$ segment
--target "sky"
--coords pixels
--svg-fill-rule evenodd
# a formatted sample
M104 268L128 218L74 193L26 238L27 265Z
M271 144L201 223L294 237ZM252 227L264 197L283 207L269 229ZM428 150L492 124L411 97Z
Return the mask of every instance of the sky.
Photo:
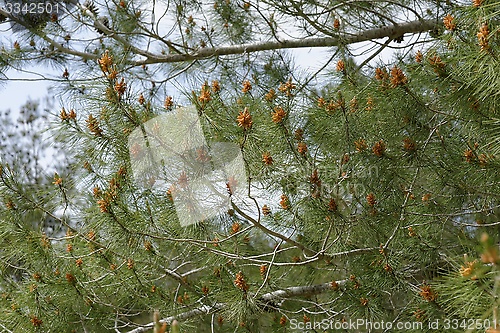
M0 87L0 111L4 111L10 109L14 114L18 111L19 107L25 103L28 99L37 100L42 100L48 93L48 89L53 83L44 81L32 80L34 76L30 76L27 74L19 73L12 70L6 73L10 80L6 82L1 82ZM328 57L330 51L326 48L318 49L317 47L292 50L296 58L296 63L304 70L312 72L320 68L324 63ZM379 59L389 59L393 51L388 50L380 54ZM361 64L363 57L360 57L356 60Z
M42 99L48 94L47 89L51 84L50 82L38 81L22 81L21 79L29 78L29 74L20 73L12 71L8 71L7 75L11 80L6 83L0 80L0 112L10 108L14 116L21 105L25 103L28 99ZM296 64L300 66L304 71L314 72L320 68L331 55L332 48L304 48L302 49L296 49L292 51L296 58ZM8 23L0 24L0 41L13 44L17 37L12 31ZM386 48L374 61L379 61L379 59L389 60L394 51ZM361 53L360 48L369 43L359 43L350 46L357 54ZM157 2L155 9L156 13L160 13L167 9L161 2ZM161 31L167 31L171 28L167 22L162 21ZM357 56L356 60L359 64L364 60L365 56ZM48 73L48 68L39 68L40 72ZM31 68L32 72L37 72L37 68ZM290 22L290 28L294 26L294 22ZM36 78L33 73L30 78ZM60 77L60 72L55 74ZM290 38L287 36L281 36L284 38ZM385 42L382 39L378 42Z
M14 114L18 111L19 107L25 103L29 99L35 100L38 99L42 100L48 93L47 89L54 83L43 81L31 81L29 75L16 72L12 70L6 73L10 80L0 84L0 111L4 111L10 109ZM323 58L317 50L303 49L305 50L297 50L298 64L305 69L314 70L317 66L314 64L320 64L319 57ZM311 54L314 54L313 59L317 58L318 61L311 61ZM34 71L37 69L31 69Z
M10 81L0 86L0 110L3 111L9 109L15 113L19 110L20 106L24 104L28 100L42 100L47 94L47 88L49 87L49 83L42 81L36 81L32 82L26 81ZM16 77L19 78L20 74L12 73L12 77Z

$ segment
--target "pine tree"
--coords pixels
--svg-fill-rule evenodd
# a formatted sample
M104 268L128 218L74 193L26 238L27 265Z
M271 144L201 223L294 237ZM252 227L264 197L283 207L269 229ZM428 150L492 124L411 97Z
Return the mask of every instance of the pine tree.
M0 181L2 246L0 253L0 327L7 332L147 332L283 332L287 331L410 332L499 332L499 242L500 144L498 40L500 3L489 0L432 2L424 1L323 1L216 1L210 4L188 1L159 3L123 1L97 3L68 1L57 15L22 16L0 8L4 26L12 27L12 45L5 40L0 58L1 73L35 64L53 65L61 74L50 79L62 104L50 112L48 132L64 162L47 168L42 164L29 165L12 160L12 145L2 146ZM332 54L316 73L303 73L294 65L291 48L328 47ZM377 62L377 54L394 47L394 58ZM360 59L357 42L371 42ZM20 162L29 158L21 149Z

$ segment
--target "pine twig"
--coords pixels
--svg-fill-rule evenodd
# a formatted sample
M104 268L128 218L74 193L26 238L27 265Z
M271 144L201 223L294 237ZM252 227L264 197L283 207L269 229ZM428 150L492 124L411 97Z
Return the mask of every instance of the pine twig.
M345 284L348 280L342 280L338 281L309 286L299 286L291 287L267 293L258 298L258 300L267 303L285 300L289 298L308 295L308 296L321 294L333 290L333 286L339 287ZM207 315L214 312L217 312L225 308L226 304L222 303L216 303L213 305L203 305L192 310L181 313L175 316L170 316L158 321L162 324L165 323L170 324L175 320L182 321L201 315ZM140 333L145 332L154 328L156 322L152 322L127 332L128 333Z
M272 50L301 48L312 47L327 47L351 44L373 40L387 37L393 39L407 33L420 33L432 30L441 23L434 20L416 20L409 22L377 28L360 32L355 34L348 34L337 37L330 37L310 38L286 40L228 46L213 47L200 49L196 53L182 54L174 54L153 56L150 54L146 60L137 61L135 65L159 63L171 63L189 61L197 59L204 59L216 56L242 54L247 53Z

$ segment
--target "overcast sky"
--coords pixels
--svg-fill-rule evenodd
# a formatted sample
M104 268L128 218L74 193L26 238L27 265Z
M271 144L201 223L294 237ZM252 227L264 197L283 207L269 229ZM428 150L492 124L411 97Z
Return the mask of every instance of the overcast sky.
M8 78L14 81L0 81L0 111L11 109L14 115L18 111L19 107L23 104L30 98L34 100L40 100L48 94L47 89L51 84L50 82L38 81L19 81L19 79L34 79L40 79L33 74L31 75L9 71L7 74ZM296 57L296 64L300 66L304 71L315 72L320 68L330 56L333 48L305 48L292 50ZM0 41L6 45L13 44L18 37L12 30L8 23L0 24ZM359 43L348 46L354 55L362 53L362 49L366 47L370 43ZM373 61L377 62L381 59L389 60L394 50L387 49L382 52ZM156 12L161 12L165 9L164 4L156 3ZM170 29L168 22L162 21L165 26L161 31ZM359 56L355 59L360 64L366 56ZM47 73L49 68L40 68L40 73ZM294 29L294 23L290 22L289 28ZM29 68L36 74L37 69ZM291 38L288 36L282 36L282 38ZM57 77L62 73L55 73ZM386 40L378 40L382 43ZM394 46L400 46L402 45L392 44ZM406 39L404 43L409 42Z
M38 81L33 82L21 81L10 81L6 84L0 86L0 112L9 109L14 112L18 111L19 107L29 99L34 100L42 100L47 94L48 82Z
M33 100L41 100L48 94L47 89L54 83L43 81L30 81L28 80L34 76L30 76L10 70L7 74L11 81L3 82L0 86L0 112L9 109L15 113L29 98ZM326 54L324 50L319 52L319 49L302 49L296 51L298 56L297 63L305 69L311 70L318 69L322 63L320 59L325 58ZM315 59L317 61L311 61L311 59Z
M29 81L30 76L12 71L8 71L7 75L12 81L4 82L0 85L0 110L3 111L9 109L15 113L19 108L23 104L29 99L36 100L42 100L47 94L48 87L54 83L43 81ZM300 49L294 50L296 57L296 62L302 69L313 72L321 67L329 56L327 48L319 49L318 48L312 49ZM390 58L391 51L389 52L384 52L380 55L386 59ZM363 57L360 57L357 62L361 62ZM29 80L21 80L27 78Z

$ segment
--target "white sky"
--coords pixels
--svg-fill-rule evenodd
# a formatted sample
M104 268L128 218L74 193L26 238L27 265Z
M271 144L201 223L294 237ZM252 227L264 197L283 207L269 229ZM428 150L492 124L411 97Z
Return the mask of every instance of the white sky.
M18 73L10 70L7 74L10 79L14 79L14 81L4 82L0 82L0 111L10 109L15 115L21 105L25 103L29 98L34 100L41 99L48 95L47 88L54 83L41 81L16 81L22 78L29 78L28 74ZM296 56L296 64L300 66L303 70L310 72L314 72L320 68L327 60L331 56L332 48L305 48L303 49L296 49L292 51ZM0 27L0 39L5 42L12 44L16 37L9 28L8 24L2 24ZM374 61L378 61L382 59L388 60L395 51L390 49L385 49ZM367 43L360 43L349 46L355 55L361 53L358 48L366 48ZM164 4L158 1L155 9L156 13L162 13L165 9ZM162 21L162 26L167 31L170 27L168 22ZM366 57L365 56L360 56L355 58L359 65ZM39 68L40 72L49 72L48 68ZM33 74L30 78L40 79ZM36 68L30 68L36 73ZM289 38L286 35L281 38ZM379 40L382 44L385 40ZM395 46L402 46L397 44L392 44ZM292 21L289 26L293 26ZM57 76L61 73L55 73ZM407 38L404 43L408 42Z
M29 76L25 74L9 71L7 74L11 81L3 82L0 86L0 112L9 109L14 113L18 112L19 107L25 103L28 99L37 100L41 100L48 94L47 89L55 83L40 81L29 81ZM327 48L306 48L304 49L297 49L293 51L296 56L296 63L303 69L312 72L318 69L322 66L329 56ZM376 59L389 59L394 50L384 50ZM360 63L363 57L356 60ZM27 78L28 80L21 80Z
M42 100L47 94L47 90L49 83L41 81L30 82L24 81L9 81L7 84L0 86L0 112L9 109L14 113L18 111L21 105L23 105L28 99L35 100Z

